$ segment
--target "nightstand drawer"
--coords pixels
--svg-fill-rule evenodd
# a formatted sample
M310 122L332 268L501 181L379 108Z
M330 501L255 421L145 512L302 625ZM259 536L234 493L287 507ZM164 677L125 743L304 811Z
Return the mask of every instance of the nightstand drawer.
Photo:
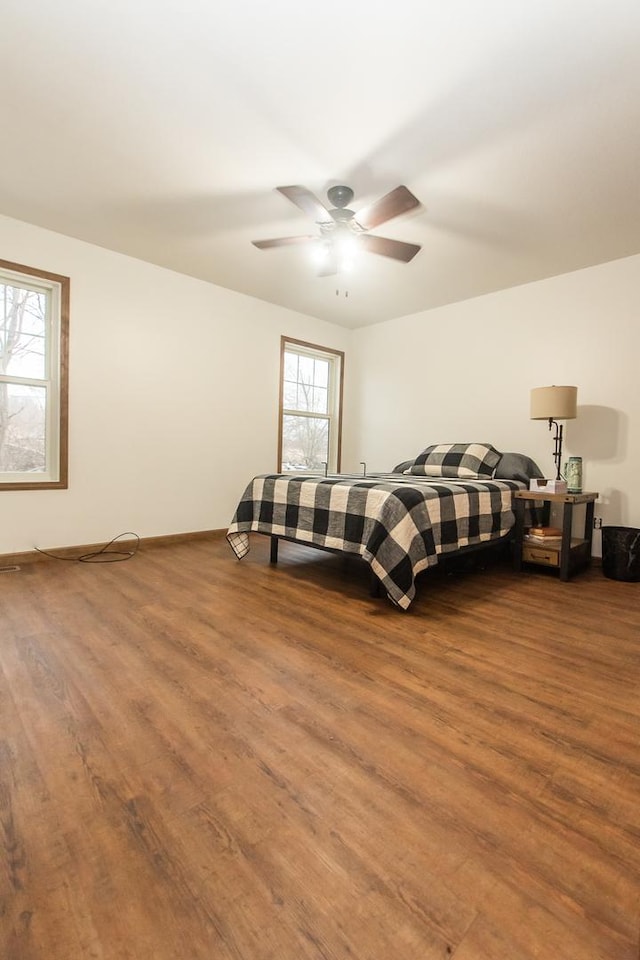
M560 565L560 549L552 549L543 545L536 545L524 543L521 557L523 561L557 567Z

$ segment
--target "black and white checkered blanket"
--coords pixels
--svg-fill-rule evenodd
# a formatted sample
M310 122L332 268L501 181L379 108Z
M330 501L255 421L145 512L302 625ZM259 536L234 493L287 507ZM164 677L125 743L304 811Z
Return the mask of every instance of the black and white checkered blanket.
M405 610L415 595L415 576L424 569L437 563L438 555L505 536L513 526L512 495L515 490L527 488L524 483L506 480L462 481L379 474L365 477L345 476L264 475L254 478L245 490L226 537L239 560L249 551L249 531L294 539L300 543L359 555L367 562L392 601Z

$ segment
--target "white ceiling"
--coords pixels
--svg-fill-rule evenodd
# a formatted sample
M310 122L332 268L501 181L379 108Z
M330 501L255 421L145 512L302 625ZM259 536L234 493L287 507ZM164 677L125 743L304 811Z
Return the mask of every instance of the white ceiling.
M357 327L640 252L640 3L635 0L329 0L318 4L286 0L3 0L0 28L0 80L3 90L0 159L0 212L339 324ZM423 245L409 265L366 253L350 274L319 279L304 247L257 250L250 240L316 232L312 221L273 188L302 183L324 200L327 187L342 182L354 188L356 211L399 184L406 184L423 206L371 232Z

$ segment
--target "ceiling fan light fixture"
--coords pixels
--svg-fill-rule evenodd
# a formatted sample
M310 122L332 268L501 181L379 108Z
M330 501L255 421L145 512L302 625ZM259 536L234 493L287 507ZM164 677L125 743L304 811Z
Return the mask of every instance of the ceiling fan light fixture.
M420 207L420 201L402 184L357 214L346 206L353 198L353 190L343 185L332 186L326 194L333 208L328 210L306 187L298 185L276 187L278 191L313 219L320 231L320 237L290 237L268 240L252 241L255 246L262 249L299 243L311 243L312 258L319 264L318 276L329 276L352 268L356 257L362 251L377 254L407 264L421 249L420 245L383 237L369 233L370 229L409 211Z
M337 223L334 230L328 237L326 242L329 253L329 258L334 264L337 272L342 273L351 271L354 267L361 249L358 236L353 232L347 223Z
M339 257L353 259L359 251L359 245L357 236L350 232L341 231L336 233L334 244L337 253Z
M331 246L329 241L323 239L314 244L311 253L313 262L318 266L323 266L328 262L331 255Z

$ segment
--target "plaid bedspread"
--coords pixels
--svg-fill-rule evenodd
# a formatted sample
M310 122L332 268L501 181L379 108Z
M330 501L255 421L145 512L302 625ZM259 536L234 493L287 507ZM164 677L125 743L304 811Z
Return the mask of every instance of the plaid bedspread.
M359 477L342 475L326 477L272 474L255 477L245 490L227 534L227 539L239 560L249 552L249 531L294 539L300 543L359 555L367 562L392 601L403 609L407 609L415 595L415 577L422 570L437 563L438 555L505 536L513 526L512 493L527 486L517 481L497 480L478 481L436 480L396 474Z

